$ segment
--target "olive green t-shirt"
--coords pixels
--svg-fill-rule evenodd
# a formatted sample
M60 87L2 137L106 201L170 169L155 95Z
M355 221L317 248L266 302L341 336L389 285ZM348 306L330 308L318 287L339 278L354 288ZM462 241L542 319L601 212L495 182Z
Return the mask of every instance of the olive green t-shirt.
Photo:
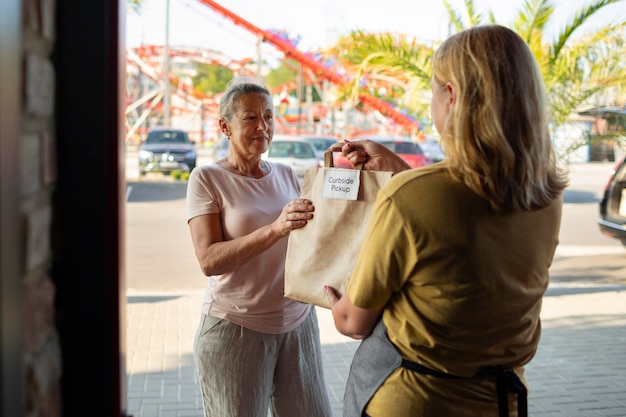
M558 241L562 204L562 199L557 199L547 207L538 210L499 215L493 213L487 201L477 195L462 183L452 180L443 162L429 167L403 172L395 176L379 193L362 249L347 291L354 305L365 309L384 308L383 317L391 341L405 358L437 370L460 376L473 376L482 365L501 365L516 368L528 363L536 351L540 335L540 313L542 297L548 285L550 267ZM401 407L398 402L408 402L403 406L415 411L413 401L422 401L430 394L413 389L401 395L407 384L415 384L412 373L401 369L395 371L376 394L368 408L372 416ZM445 401L455 402L454 395L444 395ZM459 401L465 396L459 393Z

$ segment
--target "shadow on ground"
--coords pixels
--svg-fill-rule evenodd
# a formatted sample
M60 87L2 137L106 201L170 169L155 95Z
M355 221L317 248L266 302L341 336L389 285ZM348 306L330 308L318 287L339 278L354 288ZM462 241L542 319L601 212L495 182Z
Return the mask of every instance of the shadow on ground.
M127 183L127 192L126 201L132 203L167 201L177 200L186 198L187 182L183 181L175 181L154 181L146 182L140 181Z
M566 189L563 194L564 202L566 204L576 204L595 203L599 203L602 199L597 197L597 193L587 192L589 191L583 191L572 189Z
M558 257L553 260L552 266L550 272L550 278L551 282L559 283L600 284L607 284L626 285L626 248L623 254L599 255L594 255L594 262L583 262L584 257Z

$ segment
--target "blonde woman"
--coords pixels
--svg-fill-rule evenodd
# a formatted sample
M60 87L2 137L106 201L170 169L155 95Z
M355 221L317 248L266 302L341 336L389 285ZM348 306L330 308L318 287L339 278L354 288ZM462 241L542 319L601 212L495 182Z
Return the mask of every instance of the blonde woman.
M353 361L344 398L344 416L405 417L527 415L524 367L534 356L539 342L541 301L549 282L549 269L558 241L565 176L557 169L549 136L542 80L535 59L523 39L508 28L493 25L469 29L448 38L434 54L431 111L447 160L424 168L411 169L383 147L371 141L347 142L342 151L354 163L364 162L365 169L382 169L397 172L387 186L379 193L366 240L345 295L325 286L337 330L356 339L363 339Z

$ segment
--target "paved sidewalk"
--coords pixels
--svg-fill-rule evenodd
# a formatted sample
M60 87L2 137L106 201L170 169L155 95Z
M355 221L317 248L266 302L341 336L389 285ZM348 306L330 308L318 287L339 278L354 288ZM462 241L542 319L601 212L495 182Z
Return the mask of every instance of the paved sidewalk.
M546 295L543 310L543 334L537 355L527 367L527 378L530 385L529 412L531 417L626 417L626 285L577 283L552 283ZM128 294L127 317L127 329L128 413L134 417L203 417L200 394L192 357L192 342L199 315L201 293L186 294ZM335 415L341 416L343 391L351 359L358 343L341 335L335 330L329 310L318 308L325 374Z

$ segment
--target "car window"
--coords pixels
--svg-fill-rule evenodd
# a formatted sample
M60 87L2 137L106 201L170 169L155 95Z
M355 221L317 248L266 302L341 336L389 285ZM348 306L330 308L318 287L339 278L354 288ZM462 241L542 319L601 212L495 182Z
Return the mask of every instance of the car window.
M178 131L153 131L148 134L148 136L145 143L151 144L172 143L190 143L186 133Z
M413 143L399 142L385 142L384 145L394 152L398 154L415 154L419 155L423 154L422 150L418 145Z
M325 151L332 145L337 142L336 140L320 138L309 138L308 141L319 151Z
M271 157L276 157L280 158L293 157L294 153L293 143L289 142L273 142L270 147L268 155Z
M296 142L294 147L294 156L297 158L304 159L311 158L315 158L315 154L311 146L307 146L309 145L305 143L300 143Z
M284 142L278 141L274 141L270 147L268 154L269 157L280 158L296 158L300 159L315 158L316 156L314 150L308 143L285 141Z

